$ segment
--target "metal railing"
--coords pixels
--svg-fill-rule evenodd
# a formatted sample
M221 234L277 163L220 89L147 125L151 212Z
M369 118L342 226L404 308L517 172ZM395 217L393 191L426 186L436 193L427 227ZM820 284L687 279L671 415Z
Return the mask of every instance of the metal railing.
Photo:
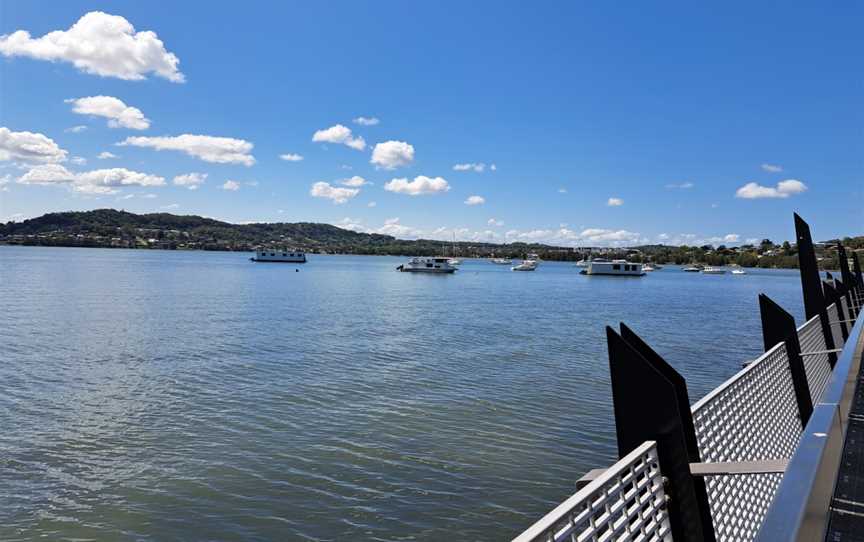
M623 323L620 332L606 328L619 452L633 450L608 469L591 471L579 481L588 484L516 538L513 542L538 542L640 540L689 540L745 541L756 540L812 540L825 519L842 448L844 422L855 388L858 363L852 353L860 342L864 348L864 318L858 318L864 299L864 283L858 259L854 258L855 276L846 265L842 270L844 283L832 278L822 283L806 222L795 216L805 308L810 319L796 328L794 318L766 296L760 295L763 341L767 351L690 407L685 379ZM821 514L821 520L812 520L814 510ZM845 259L842 245L837 249Z
M648 441L638 447L549 513L518 537L512 542L545 542L626 540L672 541L663 480L658 463L656 442Z

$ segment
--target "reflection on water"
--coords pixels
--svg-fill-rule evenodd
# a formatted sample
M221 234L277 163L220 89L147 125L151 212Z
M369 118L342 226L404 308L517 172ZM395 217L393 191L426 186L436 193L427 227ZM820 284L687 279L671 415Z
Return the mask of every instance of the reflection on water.
M694 275L668 268L638 279L581 276L573 265L544 262L536 273L513 273L506 267L468 259L453 277L395 273L400 258L313 256L305 266L250 264L246 254L0 247L0 540L59 539L182 539L381 540L508 539L571 493L580 474L616 459L603 326L626 322L687 377L694 401L740 368L740 361L758 356L761 345L757 293L765 292L801 319L800 281L795 271L753 271L744 277Z

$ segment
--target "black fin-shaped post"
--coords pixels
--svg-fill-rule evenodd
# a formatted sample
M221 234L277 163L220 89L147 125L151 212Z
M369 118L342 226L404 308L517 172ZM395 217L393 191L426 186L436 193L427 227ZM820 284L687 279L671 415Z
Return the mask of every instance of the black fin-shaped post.
M759 300L764 348L766 352L781 342L785 342L790 372L802 426L806 426L813 411L813 405L805 369L801 355L801 349L794 317L764 294L759 294Z
M823 335L827 350L834 350L835 346L831 326L826 309L827 305L820 276L818 263L812 241L809 225L796 213L794 219L799 261L799 269L802 285L806 319L809 320L818 315L820 320ZM830 367L834 367L838 359L836 353L832 352L828 354Z
M620 323L621 337L664 377L673 385L684 438L690 463L697 463L701 461L686 381L683 376L670 365L645 342L628 327L624 323ZM715 540L706 484L703 477L694 477L693 482L695 493L700 509L701 520L703 527L703 534L709 542Z
M835 325L839 326L844 343L848 338L848 331L845 320L847 319L841 303L841 296L832 283L826 281L822 283L826 296L826 300L828 304L834 303L835 304L838 317L838 321Z
M864 275L862 275L862 271L860 262L858 257L858 253L854 252L852 253L853 265L854 273L855 273L859 289L859 291L864 289Z
M838 240L838 246L837 244L840 270L843 283L851 287L855 284L853 277L849 268L847 253L844 246Z
M697 541L705 540L710 530L703 528L701 520L701 508L698 502L689 465L689 456L681 421L675 385L670 381L612 328L606 327L610 372L619 456L623 457L644 442L651 440L656 441L660 470L669 482L666 490L670 497L668 507L672 538L676 540Z

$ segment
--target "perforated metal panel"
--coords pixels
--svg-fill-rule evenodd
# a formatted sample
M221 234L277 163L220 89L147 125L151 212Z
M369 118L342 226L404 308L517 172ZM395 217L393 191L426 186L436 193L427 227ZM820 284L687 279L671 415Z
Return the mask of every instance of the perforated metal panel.
M811 398L813 404L817 403L821 397L831 375L831 368L828 354L807 355L812 352L824 352L827 348L820 319L818 315L798 328L798 335Z
M656 443L650 440L641 445L516 538L513 542L603 542L615 540L665 541L672 540L662 479L657 458Z
M800 438L802 431L784 343L780 343L694 405L693 416L702 462L744 461L790 458ZM705 478L717 541L745 541L754 539L781 479L782 474L760 474L743 476L711 476Z

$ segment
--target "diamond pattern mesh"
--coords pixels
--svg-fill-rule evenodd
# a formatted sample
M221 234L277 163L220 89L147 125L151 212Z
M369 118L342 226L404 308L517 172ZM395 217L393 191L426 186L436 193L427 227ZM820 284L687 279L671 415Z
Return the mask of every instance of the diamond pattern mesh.
M813 318L798 328L799 343L803 354L802 358L813 404L815 404L820 400L831 375L831 368L828 354L805 355L810 352L819 352L827 349L819 315Z

